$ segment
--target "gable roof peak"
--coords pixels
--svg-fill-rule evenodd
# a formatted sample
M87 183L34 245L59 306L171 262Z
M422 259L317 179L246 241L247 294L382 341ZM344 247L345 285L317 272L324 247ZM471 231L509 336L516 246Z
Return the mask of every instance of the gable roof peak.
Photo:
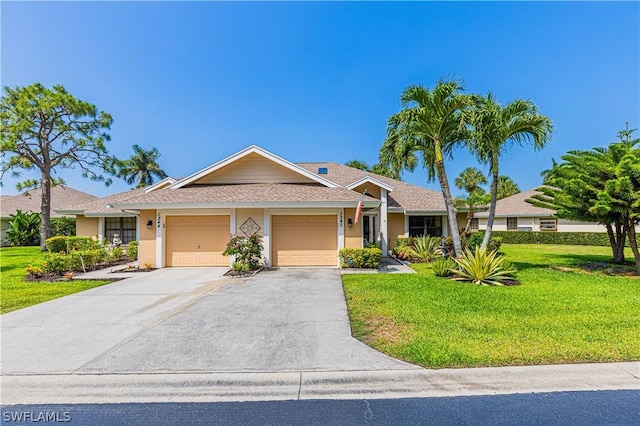
M304 168L298 165L276 155L256 145L250 145L236 153L206 167L176 182L168 187L168 189L176 189L181 188L194 182L209 174L245 157L251 154L257 154L306 178L327 187L332 188L340 187L339 185Z

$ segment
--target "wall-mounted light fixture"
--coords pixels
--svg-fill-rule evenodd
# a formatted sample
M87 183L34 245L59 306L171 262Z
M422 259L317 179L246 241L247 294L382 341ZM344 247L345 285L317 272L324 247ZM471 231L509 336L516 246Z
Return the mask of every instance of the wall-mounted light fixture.
M153 225L153 221L152 220L148 220L146 225L147 229L151 230L149 229L151 229Z
M351 228L353 225L353 220L350 218L348 218L347 223L349 228Z

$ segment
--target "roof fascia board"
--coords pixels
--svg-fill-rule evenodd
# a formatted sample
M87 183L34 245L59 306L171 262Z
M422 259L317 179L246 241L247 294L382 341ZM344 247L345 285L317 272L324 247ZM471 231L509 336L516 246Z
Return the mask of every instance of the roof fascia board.
M352 190L357 187L365 183L371 183L375 185L388 191L393 191L393 186L388 185L381 181L369 176L364 176L364 177L346 186L346 188Z
M145 193L147 193L151 192L155 190L159 187L167 182L171 183L170 184L169 186L174 184L178 181L177 180L171 177L167 177L156 183L157 184L152 185L145 189Z
M339 185L327 179L321 177L295 164L273 154L255 145L252 145L230 156L192 174L169 186L170 189L177 189L189 184L208 174L220 169L227 165L232 163L250 154L255 153L260 155L270 160L312 180L325 186L332 188L340 187Z

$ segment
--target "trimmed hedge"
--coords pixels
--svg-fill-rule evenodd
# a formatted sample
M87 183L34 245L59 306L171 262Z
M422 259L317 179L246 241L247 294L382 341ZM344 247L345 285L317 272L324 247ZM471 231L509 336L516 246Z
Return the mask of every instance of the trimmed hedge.
M360 249L352 248L344 248L339 251L340 267L345 268L372 269L378 269L380 265L380 261L382 256L382 250L376 247L374 248L364 248Z
M100 244L90 237L64 236L55 236L47 239L45 243L49 252L54 253L65 252L79 250L92 250L100 248Z
M591 232L543 232L535 231L531 232L517 231L493 231L491 235L502 238L502 243L509 244L548 244L571 245L610 246L607 233ZM479 231L477 234L484 235L484 231ZM629 243L627 240L626 244L628 247Z

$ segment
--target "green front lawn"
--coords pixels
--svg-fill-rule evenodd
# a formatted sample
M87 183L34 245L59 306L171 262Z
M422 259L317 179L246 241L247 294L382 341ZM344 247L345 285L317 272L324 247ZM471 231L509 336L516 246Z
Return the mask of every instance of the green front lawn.
M26 307L109 283L111 281L98 281L78 280L54 282L25 282L26 268L29 264L39 265L41 257L40 247L13 247L11 248L0 248L0 314L2 314Z
M504 245L503 250L519 269L518 277L522 285L510 287L481 287L434 277L429 265L414 265L418 273L414 275L343 275L343 281L354 335L377 350L412 363L432 368L619 361L640 360L640 280L636 277L617 277L598 272L587 272L577 267L588 262L601 262L611 258L609 248L603 247L545 245Z

